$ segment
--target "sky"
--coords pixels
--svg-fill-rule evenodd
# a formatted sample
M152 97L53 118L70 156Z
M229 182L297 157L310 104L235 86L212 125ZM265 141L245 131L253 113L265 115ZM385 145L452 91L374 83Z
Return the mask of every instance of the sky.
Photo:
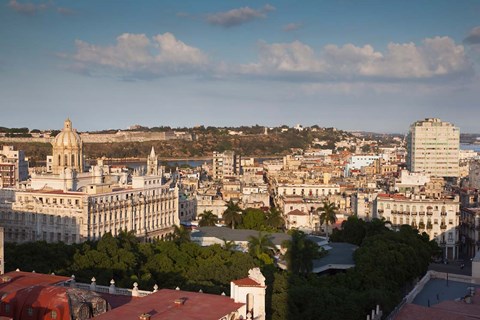
M309 0L302 1L192 0L175 1L119 0L71 0L0 0L0 126L36 129L60 129L68 116L79 131L126 128L131 125L182 127L258 125L273 126L302 124L353 130L405 133L412 122L428 117L436 117L455 124L463 132L480 133L480 0L437 1Z

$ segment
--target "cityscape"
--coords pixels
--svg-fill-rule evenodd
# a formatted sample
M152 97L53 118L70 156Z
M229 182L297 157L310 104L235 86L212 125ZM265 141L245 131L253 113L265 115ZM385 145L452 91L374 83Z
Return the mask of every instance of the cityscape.
M477 319L480 312L480 110L480 23L479 1L367 1L307 1L301 4L283 0L266 3L252 1L130 1L10 0L0 3L0 213L0 320L169 319L262 320L345 319L382 320Z

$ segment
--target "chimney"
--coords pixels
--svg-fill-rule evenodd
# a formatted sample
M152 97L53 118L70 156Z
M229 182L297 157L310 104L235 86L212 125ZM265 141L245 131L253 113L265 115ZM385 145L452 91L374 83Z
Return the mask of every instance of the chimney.
M147 313L144 313L140 315L138 319L139 320L150 320L151 316L151 315Z
M174 302L176 306L179 306L184 305L187 299L186 297L182 297L182 298L175 299Z

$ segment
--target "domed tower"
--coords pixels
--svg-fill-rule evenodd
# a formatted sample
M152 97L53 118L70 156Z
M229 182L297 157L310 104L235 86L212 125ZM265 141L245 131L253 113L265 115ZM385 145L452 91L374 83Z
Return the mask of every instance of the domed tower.
M64 128L54 139L52 143L53 149L53 164L52 168L53 174L58 174L66 168L70 168L79 172L83 172L83 145L80 137L74 128L72 130L72 122L67 118L64 123Z

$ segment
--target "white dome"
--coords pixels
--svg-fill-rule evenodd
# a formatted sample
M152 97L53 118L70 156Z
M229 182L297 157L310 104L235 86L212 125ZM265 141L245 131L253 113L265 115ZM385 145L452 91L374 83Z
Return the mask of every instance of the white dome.
M68 118L64 123L64 127L62 131L55 137L53 143L52 142L53 147L70 148L77 148L81 147L82 142L80 137L76 131L72 129L72 124L71 122Z

